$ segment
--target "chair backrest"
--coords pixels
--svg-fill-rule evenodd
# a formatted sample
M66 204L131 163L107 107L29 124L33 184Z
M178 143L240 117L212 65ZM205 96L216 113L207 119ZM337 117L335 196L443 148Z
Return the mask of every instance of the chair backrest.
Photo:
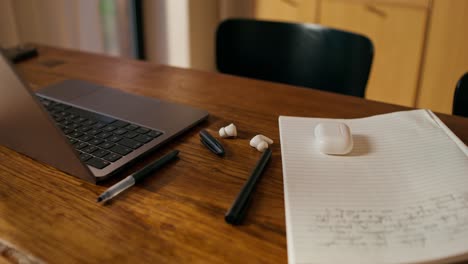
M454 115L458 115L466 117L468 117L468 72L462 76L462 77L457 84L454 95L452 113Z
M216 62L218 70L224 73L302 86L335 92L355 96L364 97L365 90L373 58L373 46L371 41L365 36L311 24L300 24L240 19L230 19L222 22L218 27L216 35Z

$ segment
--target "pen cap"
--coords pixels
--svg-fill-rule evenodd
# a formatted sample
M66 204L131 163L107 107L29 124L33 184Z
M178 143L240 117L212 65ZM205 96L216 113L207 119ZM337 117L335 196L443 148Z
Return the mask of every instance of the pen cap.
M211 135L205 130L201 130L199 134L200 136L200 140L209 150L217 155L222 156L223 156L225 152L223 147L220 142L219 142Z

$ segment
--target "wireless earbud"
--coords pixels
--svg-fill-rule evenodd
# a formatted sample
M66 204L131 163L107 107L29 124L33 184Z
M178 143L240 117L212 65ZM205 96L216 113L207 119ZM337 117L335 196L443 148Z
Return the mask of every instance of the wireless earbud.
M273 144L273 140L263 135L260 134L255 136L250 140L250 146L251 146L257 149L258 151L263 152L267 149L268 149L270 144Z
M237 131L236 127L232 122L231 124L225 127L220 128L219 133L220 137L224 138L231 137L236 137L237 135Z

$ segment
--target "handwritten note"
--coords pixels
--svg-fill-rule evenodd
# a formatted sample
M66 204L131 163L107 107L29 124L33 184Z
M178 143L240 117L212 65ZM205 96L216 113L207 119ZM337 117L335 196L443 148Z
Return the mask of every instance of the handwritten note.
M468 252L468 148L431 112L426 109L395 113L360 119L339 120L348 124L353 134L355 146L352 152L345 156L329 156L321 153L315 148L313 131L316 123L330 121L329 119L286 117L280 117L280 128L284 183L289 263L296 263L404 263L427 261L459 255Z
M435 237L444 236L447 241L451 241L464 238L468 240L468 192L458 195L453 194L432 198L422 203L399 210L383 209L357 209L347 209L333 208L311 213L313 219L308 230L314 233L316 238L321 238L314 241L317 246L332 247L365 247L369 248L394 246L417 247L425 247L426 242Z

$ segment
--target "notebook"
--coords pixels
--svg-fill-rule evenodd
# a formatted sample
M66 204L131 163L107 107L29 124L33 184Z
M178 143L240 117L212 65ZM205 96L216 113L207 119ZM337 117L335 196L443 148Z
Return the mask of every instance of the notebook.
M329 119L280 116L279 121L284 184L288 255L289 263L418 263L447 261L466 257L468 252L468 148L430 110L412 110L356 119ZM353 135L354 148L347 156L332 156L320 153L314 144L314 127L318 122L341 121L349 126Z

